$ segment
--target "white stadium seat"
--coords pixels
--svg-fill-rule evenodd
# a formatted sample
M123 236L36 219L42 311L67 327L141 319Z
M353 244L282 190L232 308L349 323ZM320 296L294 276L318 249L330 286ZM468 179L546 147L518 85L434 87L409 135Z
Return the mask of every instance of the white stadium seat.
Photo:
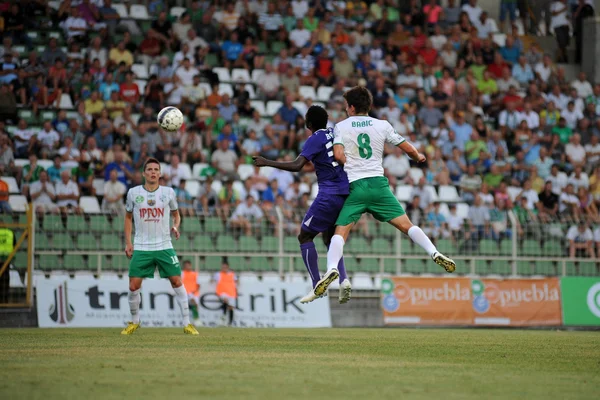
M148 75L148 70L145 64L134 64L131 66L131 70L137 79L147 80L149 76Z
M184 162L181 162L180 165L181 168L183 173L183 177L190 177L190 178L194 175L192 175L192 170L189 164ZM185 178L188 179L190 179L189 178Z
M281 101L273 100L272 101L268 101L266 107L266 115L268 116L272 116L276 114L283 104Z
M308 109L308 106L302 101L296 101L292 102L292 107L296 109L300 114L301 115L305 115Z
M239 193L243 193L244 189L244 184L240 181L237 180L233 182L232 187L233 189Z
M248 178L254 174L254 169L253 165L245 164L240 164L238 167L237 172L241 180L244 181Z
M199 179L201 174L202 170L209 166L205 163L196 163L193 165L192 174L192 179Z
M419 168L410 168L409 173L410 176L414 183L417 184L420 179L420 178L424 176L423 170Z
M93 188L95 189L96 193L96 195L101 196L105 195L104 194L104 189L105 183L104 179L100 178L97 178L93 180Z
M137 84L140 94L141 98L142 96L143 98L146 85L146 81L144 80L136 79L135 82Z
M469 208L468 204L464 203L457 203L456 205L456 209L457 215L465 219L468 218L468 214Z
M204 89L206 96L209 96L211 93L212 95L212 89L209 83L202 82L198 85L203 89Z
M318 194L319 189L318 188L318 183L316 182L312 184L311 193L310 197L312 198L310 199L315 199Z
M306 193L310 194L311 193L311 189L306 182L301 182L299 186L299 190L300 194Z
M20 192L18 185L18 184L15 178L10 176L2 176L1 179L2 180L8 185L9 193L10 194L19 194Z
M126 6L124 4L114 3L110 6L112 6L121 18L125 19L128 18L128 14Z
M96 197L92 196L82 196L79 201L79 205L83 210L86 213L101 213L100 206Z
M211 185L211 188L218 194L221 190L223 186L222 182L219 180L214 180Z
M175 6L170 9L170 15L176 18L179 18L182 14L186 12L186 8L182 7L179 7Z
M319 101L328 102L334 89L333 87L325 86L320 86L317 91L317 98Z
M521 193L523 189L519 187L510 186L507 188L509 196L513 202L516 200L517 196Z
M250 75L248 70L240 68L234 68L231 72L231 79L232 81L237 82L242 81L247 83L252 82Z
M369 274L365 273L354 273L352 277L352 285L354 289L373 290L374 288L373 282Z
M426 185L425 188L425 190L429 192L431 195L432 202L440 201L439 200L438 194L437 192L434 187L435 186L430 185Z
M139 20L148 20L149 16L148 11L145 5L142 5L136 4L131 6L130 10L130 14L131 18Z
M252 82L256 83L264 74L264 70L262 69L254 69L252 72L251 77Z
M219 86L219 94L222 95L226 94L229 95L230 98L233 97L234 92L233 89L232 85L228 83L220 83Z
M25 196L21 195L10 195L9 198L9 204L14 212L25 212L27 207L27 200Z
M457 189L453 186L448 185L444 185L439 187L439 197L440 201L445 202L454 202L462 200L458 194Z
M189 180L185 182L185 190L193 197L197 197L201 186L199 182L200 181L193 180Z
M442 215L447 218L450 214L449 207L447 203L441 203L440 206L439 210Z
M317 99L317 94L314 88L315 87L309 86L304 85L299 87L299 93L300 97L304 99L309 98L313 100Z
M259 116L264 116L268 115L266 113L265 103L261 100L251 100L250 103L251 107L255 109L261 115Z
M74 109L74 107L73 103L69 94L63 93L60 100L59 104L59 108L62 109L70 109L68 110Z
M11 269L9 271L9 286L12 288L21 288L25 287L25 286L20 276L18 271Z
M246 84L245 86L245 90L248 92L250 99L255 99L256 97L256 93L253 85L251 84Z
M219 80L222 84L224 82L228 82L232 81L230 73L228 69L223 67L214 67L211 71L218 75Z
M21 167L21 168L27 165L29 165L29 160L27 159L15 159L14 162L16 167ZM39 164L39 159L38 162Z
M259 171L259 174L269 179L275 169L276 168L270 167L261 167Z
M398 185L396 188L396 198L400 201L410 201L411 199L412 187L409 185Z

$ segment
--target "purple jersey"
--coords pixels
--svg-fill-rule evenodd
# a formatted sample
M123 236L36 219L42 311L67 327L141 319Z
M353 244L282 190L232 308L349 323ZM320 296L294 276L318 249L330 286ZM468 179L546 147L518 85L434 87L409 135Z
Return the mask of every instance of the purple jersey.
M314 164L319 188L319 194L345 195L349 194L349 185L347 175L343 169L334 158L333 153L333 129L328 128L319 130L313 133L304 144L301 155Z

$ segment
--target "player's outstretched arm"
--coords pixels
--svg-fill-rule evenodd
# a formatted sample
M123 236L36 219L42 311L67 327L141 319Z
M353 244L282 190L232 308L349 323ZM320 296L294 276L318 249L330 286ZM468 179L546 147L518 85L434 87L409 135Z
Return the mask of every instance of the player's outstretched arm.
M346 162L346 158L344 150L344 146L340 144L334 144L333 148L334 156L335 160L341 164L343 166Z
M275 168L292 172L297 172L301 171L304 166L309 161L303 156L298 156L294 161L284 162L269 160L263 157L259 156L252 156L254 165L260 167L267 166Z
M412 160L416 162L421 163L426 161L426 158L424 154L419 153L417 149L410 143L408 141L404 141L397 146L402 149Z

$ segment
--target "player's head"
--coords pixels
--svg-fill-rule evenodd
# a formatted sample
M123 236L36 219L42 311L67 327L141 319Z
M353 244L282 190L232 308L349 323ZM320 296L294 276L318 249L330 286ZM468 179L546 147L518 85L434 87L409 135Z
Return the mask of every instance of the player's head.
M187 271L191 271L192 269L192 265L191 261L187 260L186 259L183 263L183 269Z
M161 168L160 163L157 159L153 158L149 158L144 164L143 171L143 175L147 183L156 184L159 180L161 172L160 169Z
M307 111L305 117L305 124L307 129L314 133L315 131L327 128L328 116L327 111L323 108L316 105L311 105Z
M345 92L343 96L346 102L346 111L349 116L364 114L368 114L371 109L373 101L372 94L367 88L359 86L355 86L355 87Z
M221 271L224 272L228 272L230 269L228 261L225 259L223 259L221 266Z

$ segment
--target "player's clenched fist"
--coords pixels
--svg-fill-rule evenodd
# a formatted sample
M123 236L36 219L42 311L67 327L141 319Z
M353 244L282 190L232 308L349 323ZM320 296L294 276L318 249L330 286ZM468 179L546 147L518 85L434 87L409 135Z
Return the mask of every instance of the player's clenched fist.
M133 254L133 248L132 244L127 244L125 248L125 253L128 258L131 259Z
M266 159L260 156L252 156L254 165L259 167L266 166Z
M171 233L172 233L176 240L178 240L180 236L180 233L176 227L172 227L171 229Z
M418 163L422 163L426 161L426 156L424 154L420 153L419 153L417 161Z

